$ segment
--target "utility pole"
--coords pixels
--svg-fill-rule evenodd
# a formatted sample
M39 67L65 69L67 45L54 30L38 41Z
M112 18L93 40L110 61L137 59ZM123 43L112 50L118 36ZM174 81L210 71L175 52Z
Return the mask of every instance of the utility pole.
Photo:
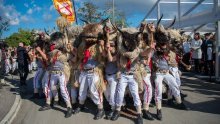
M160 18L160 2L158 2L157 5L157 22Z
M115 20L114 17L115 11L114 0L112 0L112 18L113 24L115 24Z
M181 15L181 2L182 1L178 0L178 29L180 27L180 23Z

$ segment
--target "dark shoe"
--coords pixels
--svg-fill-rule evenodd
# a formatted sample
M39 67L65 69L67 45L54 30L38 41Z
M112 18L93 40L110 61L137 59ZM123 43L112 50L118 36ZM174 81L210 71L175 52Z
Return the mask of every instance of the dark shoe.
M142 114L138 114L136 122L138 124L143 124L143 121Z
M183 94L181 91L180 96L181 94L181 98L184 98L188 96L187 94Z
M110 112L106 117L107 120L110 120L112 118L114 111L112 109Z
M105 114L104 109L99 109L97 113L94 118L94 120L98 120L101 119L104 115Z
M126 111L127 109L126 104L125 106L121 106L121 111Z
M46 98L45 94L41 94L39 97L39 99L45 99Z
M162 111L161 110L157 110L157 118L158 120L162 120Z
M39 111L43 111L51 109L51 106L48 104L47 104L43 106L39 109Z
M53 107L58 107L59 103L58 105L58 101L54 101L53 103Z
M20 81L20 86L24 86L24 83Z
M65 118L67 118L71 117L72 113L72 108L68 107L67 110L66 115L65 113Z
M150 112L145 110L143 110L143 118L147 119L148 120L154 120Z
M80 103L77 108L76 106L76 110L75 108L73 114L76 114L80 112L84 107L84 105L80 105Z
M156 106L156 104L154 98L152 98L152 99L149 106L152 107Z
M151 103L150 103L149 107L154 107L156 105Z
M184 103L183 102L181 103L176 105L176 108L182 110L188 110L188 109Z
M167 100L167 105L172 107L176 105L175 104L173 100L174 99L171 99Z
M9 76L9 73L7 73L3 76Z
M79 104L76 103L72 104L73 111L74 110L79 106L77 105Z
M117 110L115 110L111 118L112 121L116 121L119 117L120 116L120 112Z
M32 97L29 99L39 99L40 98L39 93L34 93Z

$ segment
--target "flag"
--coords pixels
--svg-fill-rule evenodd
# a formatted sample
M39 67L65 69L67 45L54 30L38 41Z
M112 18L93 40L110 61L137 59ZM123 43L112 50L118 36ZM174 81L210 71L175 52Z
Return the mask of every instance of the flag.
M53 0L54 6L57 11L58 11L60 15L64 17L70 22L71 22L71 23L76 21L76 17L73 7L74 7L71 1L72 0Z

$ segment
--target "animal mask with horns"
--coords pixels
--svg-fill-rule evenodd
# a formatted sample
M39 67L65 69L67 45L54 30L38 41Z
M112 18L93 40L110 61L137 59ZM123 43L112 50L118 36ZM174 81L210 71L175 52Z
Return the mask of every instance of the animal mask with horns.
M138 46L139 44L138 35L142 32L137 31L137 29L133 28L126 28L122 29L122 30L117 27L114 28L116 29L120 32L121 36L121 38L119 38L119 42L121 42L117 45L120 45L122 42L122 48L123 46L125 50L130 52L134 51Z
M92 44L97 43L98 40L103 38L104 34L103 27L105 26L103 26L104 24L108 19L108 18L101 21L98 23L90 23L84 20L81 21L83 21L87 24L83 27L83 30L80 35L81 40L86 42L87 45L91 45Z

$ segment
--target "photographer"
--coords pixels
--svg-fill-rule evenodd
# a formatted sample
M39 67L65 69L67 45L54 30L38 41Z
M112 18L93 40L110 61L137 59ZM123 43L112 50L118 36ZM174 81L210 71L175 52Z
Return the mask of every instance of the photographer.
M28 64L30 61L30 59L26 50L24 46L24 43L20 42L18 47L17 50L17 57L18 67L20 78L20 85L22 86L26 85L26 81L28 74L29 70L28 69L28 65L30 64Z

